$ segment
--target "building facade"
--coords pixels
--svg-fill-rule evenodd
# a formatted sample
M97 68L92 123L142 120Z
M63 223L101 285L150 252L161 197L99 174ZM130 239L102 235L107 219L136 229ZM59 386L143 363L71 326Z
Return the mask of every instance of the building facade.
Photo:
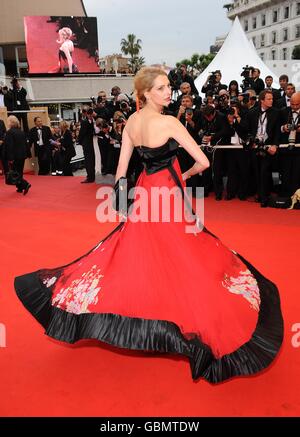
M232 20L238 16L245 31L248 37L252 39L258 53L263 61L282 60L284 61L292 59L292 54L295 46L300 45L300 1L290 0L235 0L234 2L223 6L228 8L227 17Z

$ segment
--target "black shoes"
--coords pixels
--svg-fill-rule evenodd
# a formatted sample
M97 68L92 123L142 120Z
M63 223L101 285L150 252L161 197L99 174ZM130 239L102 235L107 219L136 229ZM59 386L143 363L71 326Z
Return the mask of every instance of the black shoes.
M228 201L229 201L235 198L235 196L234 195L230 195L228 194L225 199Z
M26 195L31 187L31 184L28 183L26 187L23 191L23 195Z
M82 181L80 182L82 183L93 183L96 181L92 180L86 179Z
M265 201L261 201L260 205L263 209L264 208L268 207L269 203L268 200L263 200Z

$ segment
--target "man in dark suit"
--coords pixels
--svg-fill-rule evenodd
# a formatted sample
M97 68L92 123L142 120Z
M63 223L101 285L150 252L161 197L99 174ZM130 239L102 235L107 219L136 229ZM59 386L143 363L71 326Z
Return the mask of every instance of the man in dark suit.
M295 92L295 87L292 83L288 83L290 84L287 84L285 91L282 97L277 100L276 101L275 106L279 109L290 107L290 103L291 97Z
M29 141L30 149L33 144L34 148L35 155L38 160L39 170L38 175L48 175L50 171L51 159L51 143L52 135L51 131L49 127L42 124L42 120L39 116L34 118L35 127L30 130L29 135Z
M216 200L222 200L223 188L224 165L226 160L227 151L223 149L216 149L212 154L212 150L209 146L225 144L230 144L230 128L225 115L216 110L213 106L207 104L202 110L201 126L202 138L202 144L205 154L210 161L211 166L202 173L202 183L204 187L204 194L207 195L211 189L211 185L213 185Z
M272 87L273 81L273 77L269 75L265 77L265 89L268 90L272 91L273 95L273 105L274 105L276 100L278 100L281 96L279 90Z
M273 103L273 96L272 92L268 90L263 90L259 96L259 107L250 110L245 121L248 125L247 130L256 143L259 143L259 147L254 149L252 156L255 162L256 175L259 199L262 208L268 206L268 200L271 189L272 175L272 169L276 160L278 147L280 143L280 121L278 109L272 107Z
M23 88L17 78L13 78L11 82L12 86L11 93L12 93L13 109L14 111L18 111L18 110L22 111L26 110L25 111L30 109L26 98L27 94L27 92L25 88ZM22 119L23 128L24 132L29 132L27 114L26 112L21 112L19 113L15 113L20 122Z
M290 107L283 108L281 111L281 129L280 144L290 144L290 148L280 148L279 153L279 166L281 177L281 196L291 196L300 186L300 148L294 148L293 144L300 144L300 91L292 95L290 102Z
M94 112L92 108L88 109L86 119L82 120L78 140L80 145L82 145L84 154L86 171L87 171L87 178L80 183L91 183L95 181L95 154L93 140L95 133L94 124L94 120L93 118Z
M257 67L252 70L252 74L250 80L251 89L253 89L256 93L257 95L261 94L259 93L265 89L265 85L263 80L260 77L260 71Z
M3 145L6 132L6 128L4 123L3 120L0 120L0 160L2 163L3 170L4 174L8 172L8 166L7 162L4 158L3 149Z
M224 89L227 90L227 85L221 83L222 75L220 70L216 70L214 75L215 79L212 83L210 79L212 75L209 75L201 90L202 93L205 93L206 97L209 92L211 92L217 95L219 94L220 90Z
M280 76L279 79L280 88L277 90L278 94L277 98L275 99L279 98L278 99L284 96L287 85L289 82L289 77L285 74L284 74Z

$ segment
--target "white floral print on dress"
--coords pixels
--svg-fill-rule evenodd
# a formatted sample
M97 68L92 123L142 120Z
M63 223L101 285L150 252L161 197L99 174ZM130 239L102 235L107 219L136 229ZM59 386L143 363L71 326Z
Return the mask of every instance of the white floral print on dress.
M259 288L256 280L249 270L239 271L239 276L235 277L230 276L225 273L224 278L221 284L232 293L241 295L249 302L251 307L257 311L259 311L260 303L260 297Z
M69 286L65 288L61 288L57 295L53 298L52 303L54 305L69 312L76 314L86 313L90 312L89 307L91 305L96 305L98 302L98 294L101 290L100 281L103 276L100 272L101 269L94 264L89 271L82 273L81 277L73 280Z

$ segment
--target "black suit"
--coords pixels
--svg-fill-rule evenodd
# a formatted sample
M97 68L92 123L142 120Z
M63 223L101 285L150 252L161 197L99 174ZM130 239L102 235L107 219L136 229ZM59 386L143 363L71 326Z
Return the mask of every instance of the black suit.
M248 150L242 149L234 149L228 150L227 155L227 168L228 172L227 191L227 197L232 198L238 195L240 199L246 199L248 192L250 169L250 154ZM246 140L247 132L243 126L242 120L241 118L240 124L236 119L230 126L230 144L232 139L237 133L237 135L241 141Z
M30 109L26 98L27 94L27 91L22 87L20 88L14 88L11 90L13 103L13 110L15 111L22 110L28 110ZM23 129L26 133L29 130L28 125L27 113L15 113L15 114L20 121L22 120L23 125Z
M271 155L267 152L265 157L257 153L257 149L251 152L251 156L254 168L259 197L261 202L266 202L271 191L272 181L272 171L275 167L277 163L278 153ZM280 117L279 110L271 106L266 112L267 125L266 130L267 138L265 142L266 145L272 145L279 146L280 142ZM248 131L254 139L257 135L259 121L260 117L264 117L261 111L260 107L251 110L247 115Z
M28 182L23 178L23 172L25 159L28 157L27 141L25 133L18 128L12 128L7 131L4 142L3 147L3 158L8 162L12 162L12 169L18 172L20 176L20 179L16 186L19 191L23 190L28 186Z
M281 177L281 194L284 196L291 196L300 186L300 148L295 148L291 150L287 148L279 148L279 166ZM291 107L288 107L281 109L280 114L281 119L280 123L281 127L287 124L292 124L293 120L293 113ZM289 133L283 132L281 130L280 139L280 144L289 144ZM300 134L298 131L296 134L296 143L299 144L300 142ZM300 114L296 119L298 126L300 126Z
M81 125L78 140L80 145L82 145L83 149L87 174L87 180L93 182L91 181L95 181L95 154L93 140L95 133L93 120L86 119L81 122Z
M250 83L251 87L256 93L259 97L260 92L264 90L265 89L265 85L263 80L260 78L256 78L258 79L250 79Z
M205 194L208 194L213 186L216 197L222 196L223 188L223 177L225 169L226 158L228 151L223 149L217 149L213 152L208 148L204 148L204 152L211 164L209 168L202 172L202 185L203 185ZM214 119L209 121L203 116L201 120L201 130L207 135L212 134L211 145L224 144L230 144L230 129L225 115L217 111L216 112Z
M287 98L284 94L284 96L280 98L277 101L276 99L275 106L279 109L285 108L289 107L287 105L287 99L290 100L290 98Z
M7 161L4 159L3 152L3 144L6 132L6 128L4 123L1 119L0 121L0 159L2 163L4 173L7 173L8 169Z
M63 159L62 163L63 171L64 176L73 176L71 164L70 162L72 158L76 155L76 153L73 142L71 131L67 129L62 136L60 140L61 146L61 154Z
M51 146L50 141L52 138L52 134L50 128L47 126L42 126L40 130L36 127L32 128L29 133L29 139L30 147L33 143L34 147L35 155L38 159L39 169L39 175L45 175L49 174L50 170L51 158ZM41 133L42 141L43 145L39 145L40 137L39 131Z
M202 93L205 93L206 97L208 93L211 92L218 95L220 90L224 89L227 90L227 85L219 83L213 85L209 83L205 86L204 84L201 90Z

